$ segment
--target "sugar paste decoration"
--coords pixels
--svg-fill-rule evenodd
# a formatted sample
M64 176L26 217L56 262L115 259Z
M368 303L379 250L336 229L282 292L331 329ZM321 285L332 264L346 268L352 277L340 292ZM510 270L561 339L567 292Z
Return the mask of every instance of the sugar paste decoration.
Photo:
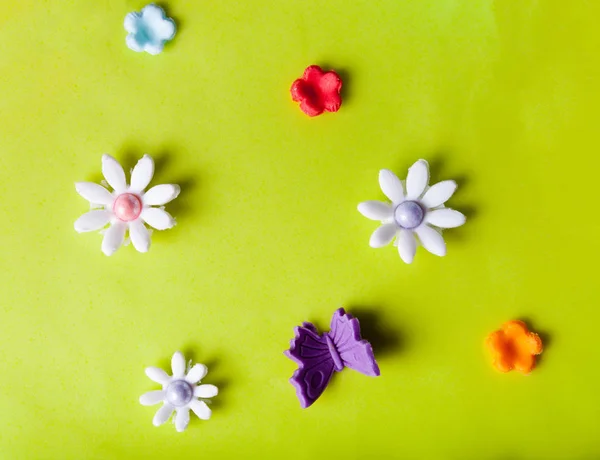
M125 235L128 231L130 241L138 252L146 252L150 249L151 233L145 224L157 230L165 230L173 227L176 223L172 216L164 210L163 205L175 199L180 194L180 186L173 184L165 184L157 185L144 192L154 174L154 160L148 155L144 155L132 170L130 185L126 183L125 172L116 159L109 155L102 155L102 171L107 183L114 190L111 192L101 185L90 182L77 182L75 186L78 193L90 203L92 210L82 215L74 224L75 230L80 233L101 230L104 234L101 251L109 257L125 243ZM103 229L109 224L108 230Z
M486 344L491 353L494 367L502 372L509 372L513 369L524 374L530 373L535 366L536 360L536 356L542 353L543 349L542 341L538 334L529 331L526 324L522 321L517 320L513 320L505 323L500 330L494 331L487 337Z
M300 109L306 114L311 117L319 115L325 111L332 112L337 112L342 104L340 93L342 85L342 81L339 75L333 70L325 72L318 65L310 65L304 72L302 77L294 81L291 88L291 93L293 101L300 102Z
M187 368L183 353L175 352L171 359L172 376L168 375L163 369L155 367L149 367L145 369L146 375L153 381L163 386L161 390L147 392L139 398L141 404L147 406L163 403L154 416L153 423L157 427L165 423L175 411L174 423L177 431L182 432L187 428L190 421L190 410L203 420L209 420L212 413L205 400L214 397L219 393L216 385L204 384L200 385L200 381L207 375L208 369L204 364L196 364L191 368L191 360Z
M152 55L160 54L163 50L165 43L173 39L176 32L176 28L175 23L172 19L167 17L163 9L155 4L150 4L143 8L141 12L134 12L127 14L124 23L125 30L129 33L126 38L126 45L132 50L138 52L144 51Z
M374 248L379 248L387 245L395 239L394 245L398 247L400 257L407 264L411 264L416 253L417 239L424 248L431 253L438 256L446 256L446 245L441 233L443 229L458 227L464 224L466 219L462 213L445 207L444 203L452 196L457 187L456 182L451 180L442 181L429 187L429 166L425 160L419 160L410 167L405 183L389 170L381 170L379 174L379 183L382 191L392 203L371 200L358 204L358 211L369 219L381 221L381 225L371 235L369 245Z
M336 310L331 321L330 331L321 335L312 323L306 322L294 329L295 335L288 350L284 354L299 365L290 380L295 389L302 408L307 408L317 400L326 388L334 372L338 372L347 367L358 371L368 376L380 376L380 371L375 359L372 348L369 342L361 338L359 321L342 308Z

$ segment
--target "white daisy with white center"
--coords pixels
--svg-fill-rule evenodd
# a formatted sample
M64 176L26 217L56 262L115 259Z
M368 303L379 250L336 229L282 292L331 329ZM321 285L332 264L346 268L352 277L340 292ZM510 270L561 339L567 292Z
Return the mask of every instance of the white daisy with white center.
M180 186L173 184L163 184L155 186L144 193L154 174L154 160L148 155L143 155L131 172L131 184L127 185L124 170L117 160L109 155L102 155L102 171L107 183L112 187L113 192L98 184L90 182L77 182L75 186L78 193L91 203L92 210L82 215L74 224L75 230L80 233L101 230L110 224L104 235L102 250L108 257L113 254L124 244L126 231L136 251L146 252L150 249L151 237L146 224L158 230L165 230L175 226L175 219L161 207L174 199L180 194Z
M148 406L163 403L156 413L153 419L153 425L159 426L165 423L175 411L174 423L178 432L184 431L188 426L190 419L189 411L194 412L201 420L209 420L212 412L204 400L215 396L219 393L216 386L207 384L199 385L201 379L205 377L208 371L206 366L198 363L186 371L186 364L182 352L175 352L172 358L171 363L173 376L169 376L164 370L156 367L148 367L145 371L146 375L153 381L162 385L162 390L151 391L141 396L139 400L142 405Z
M369 201L358 204L358 211L369 219L381 221L382 225L373 232L370 239L370 246L376 248L385 246L394 240L402 260L409 265L416 255L417 239L426 250L435 255L443 257L446 253L446 245L441 233L443 229L458 227L464 224L466 219L462 213L445 207L444 203L452 196L457 187L456 182L451 180L442 181L429 187L429 166L425 160L419 160L409 168L407 178L404 184L393 172L385 169L379 172L379 181L381 189L391 202Z

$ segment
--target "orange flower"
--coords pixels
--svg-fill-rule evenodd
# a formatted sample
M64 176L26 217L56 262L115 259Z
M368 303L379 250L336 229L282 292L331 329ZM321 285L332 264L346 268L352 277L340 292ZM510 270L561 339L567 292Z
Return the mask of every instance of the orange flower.
M529 331L525 323L517 320L513 320L505 323L501 330L493 332L487 337L486 344L492 354L494 366L501 372L508 372L514 369L524 374L528 374L535 366L535 356L542 352L542 342L538 334Z

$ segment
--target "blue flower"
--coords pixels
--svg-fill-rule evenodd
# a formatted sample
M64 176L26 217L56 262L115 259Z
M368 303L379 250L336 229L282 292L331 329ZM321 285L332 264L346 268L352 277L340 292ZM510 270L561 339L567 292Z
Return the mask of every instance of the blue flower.
M128 33L126 40L127 46L132 50L138 52L145 51L152 55L158 54L163 51L164 44L174 38L176 31L175 23L172 19L167 17L163 9L156 5L150 4L143 8L141 12L136 12L130 13L126 16L124 24L125 29Z

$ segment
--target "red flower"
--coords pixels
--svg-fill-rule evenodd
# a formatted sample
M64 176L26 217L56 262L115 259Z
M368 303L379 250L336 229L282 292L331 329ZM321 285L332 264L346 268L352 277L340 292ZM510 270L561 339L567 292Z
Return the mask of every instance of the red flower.
M341 105L341 100L340 93L342 85L342 81L339 75L333 71L324 72L318 65L310 65L304 72L302 78L295 80L291 88L292 99L296 102L300 102L300 109L309 116L313 117L321 114L323 111L334 112L338 111Z

